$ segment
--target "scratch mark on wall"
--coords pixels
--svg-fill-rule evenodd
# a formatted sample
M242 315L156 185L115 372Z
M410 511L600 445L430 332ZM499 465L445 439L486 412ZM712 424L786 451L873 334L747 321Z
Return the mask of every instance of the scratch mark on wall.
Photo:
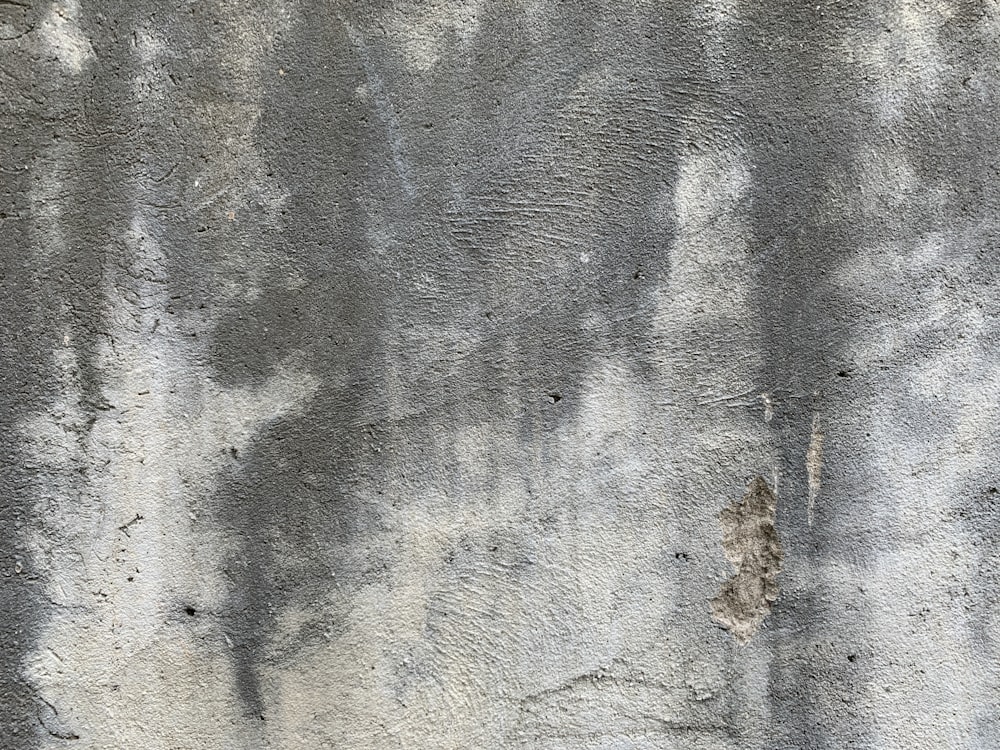
M780 593L775 578L780 573L783 553L774 524L777 499L763 478L757 477L750 484L741 500L733 502L720 513L719 518L723 533L723 547L736 572L722 587L719 594L711 602L712 619L731 631L738 642L745 643L754 635Z
M815 503L819 495L821 487L822 453L824 436L820 429L819 413L814 415L812 423L810 443L806 455L806 465L808 480L808 524L812 526Z
M773 419L774 413L774 401L770 393L765 392L760 395L764 405L764 419L765 423L769 423Z

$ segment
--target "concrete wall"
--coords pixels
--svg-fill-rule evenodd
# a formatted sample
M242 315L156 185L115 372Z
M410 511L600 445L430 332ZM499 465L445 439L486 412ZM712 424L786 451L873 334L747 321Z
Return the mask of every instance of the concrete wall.
M0 721L2 749L131 749L609 748L992 748L1000 746L998 636L998 320L1000 8L994 1L830 0L336 2L283 0L8 0L0 5Z

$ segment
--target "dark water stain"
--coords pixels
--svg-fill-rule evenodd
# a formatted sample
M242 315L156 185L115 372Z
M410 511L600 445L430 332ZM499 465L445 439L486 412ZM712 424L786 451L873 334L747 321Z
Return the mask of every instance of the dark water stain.
M13 252L29 229L26 215L29 172L22 172L18 177L0 176L0 199L9 213L0 224L0 266L0 355L5 363L0 381L0 420L7 428L0 432L0 606L4 614L4 637L0 643L0 692L5 697L0 708L0 728L10 750L28 750L38 745L34 738L42 705L22 677L25 657L30 653L48 609L42 575L34 567L23 534L35 522L37 470L26 453L17 427L43 408L49 388L56 387L49 365L50 352L43 331L55 333L50 323L46 325L46 311L37 302L45 296L29 258ZM1 123L5 132L9 123Z
M552 429L576 417L585 379L598 358L618 359L643 375L657 356L649 341L655 307L653 281L665 274L671 228L650 220L651 203L671 186L684 133L673 114L696 104L679 84L700 64L699 32L685 21L686 8L666 8L657 22L640 15L630 21L647 37L623 61L586 51L606 33L598 15L555 8L540 41L527 43L520 13L488 12L471 46L454 39L441 47L438 65L422 77L410 70L405 52L370 15L321 11L277 44L273 61L285 74L267 82L256 142L276 180L288 190L271 252L291 259L304 283L291 290L283 277L266 278L258 299L227 314L213 333L213 365L221 382L236 384L263 381L288 352L305 351L306 367L322 381L317 394L299 415L279 419L241 455L215 498L221 522L242 544L227 569L233 583L226 627L237 648L239 686L248 714L264 710L263 671L301 648L276 631L278 615L291 604L308 612L316 631L338 632L340 614L324 611L316 596L332 586L344 597L384 578L398 558L388 520L413 489L444 487L458 498L469 481L500 484L512 472L531 484L531 461ZM463 477L460 456L441 443L441 433L483 424L514 426L521 444L515 454L496 454L490 477ZM603 90L591 90L595 70L612 82Z
M265 713L263 669L343 629L345 613L323 602L333 577L345 598L380 580L399 559L391 541L391 515L413 490L442 486L459 498L466 487L522 475L527 486L543 485L548 435L578 417L587 378L601 362L615 362L643 381L655 384L663 343L653 335L657 285L669 272L670 219L652 220L652 203L673 191L679 156L688 147L739 139L752 160L749 216L764 360L756 385L781 399L769 429L780 456L782 509L776 520L789 561L874 560L878 533L860 523L866 478L843 469L856 446L837 444L836 419L827 439L823 499L810 526L805 459L814 412L846 408L843 352L866 314L828 280L859 245L946 230L954 217L987 224L995 213L992 42L978 24L983 4L964 2L936 39L950 52L941 91L908 104L898 135L921 184L946 186L944 204L913 199L884 221L824 214L832 187L856 195L858 145L875 126L864 74L838 51L849 35L882 22L859 2L821 8L786 2L748 8L721 73L708 69L703 44L711 33L690 3L667 3L632 12L597 2L553 4L537 17L489 3L471 42L446 32L433 68L417 73L381 21L393 4L317 9L287 32L276 30L255 134L260 173L241 175L288 192L280 208L249 198L234 222L184 192L205 166L230 160L225 131L235 116L208 116L231 105L253 106L251 87L214 52L222 15L200 4L172 10L110 2L87 6L82 21L96 51L75 93L67 90L50 60L39 75L23 60L12 66L20 96L4 112L32 102L26 136L19 115L0 118L14 160L33 168L0 173L0 245L5 371L0 415L12 425L42 411L53 388L50 352L68 326L80 357L83 408L93 417L105 407L95 353L103 341L101 274L119 264L136 192L166 249L172 283L169 315L213 305L219 280L256 287L256 299L231 304L210 336L212 376L223 385L261 384L297 351L321 388L300 413L276 419L231 461L210 504L240 550L226 563L232 592L221 618L235 646L239 690L248 716ZM862 591L856 616L831 639L825 601L840 589L821 575L806 581L788 564L792 581L759 638L770 650L775 745L816 748L871 744L869 718L854 700L868 681L869 634ZM1 686L11 702L1 710L20 741L36 726L34 698L16 676L44 615L37 571L23 570L0 578L0 594L14 637L0 648ZM61 138L74 144L62 206L68 250L42 271L14 251L29 230L30 179L52 167L41 154ZM23 554L17 528L32 520L32 471L9 432L4 439L0 569ZM125 107L138 69L133 32L149 27L164 35L170 106L147 116ZM462 476L460 454L439 435L482 425L513 426L517 449L491 454L488 478ZM513 576L530 576L530 540L515 533L457 556L457 567L482 565L504 555ZM308 611L308 624L293 638L275 632L281 611L293 605ZM974 504L961 520L989 546L991 510ZM678 347L729 334L705 324ZM849 705L818 722L813 703ZM992 253L977 254L976 273L994 274ZM729 696L729 728L737 727L740 696ZM943 345L947 332L934 330L917 348ZM975 595L985 602L994 578L990 570ZM694 590L676 572L681 601ZM996 237L984 232L971 240L992 248Z
M746 67L747 140L753 165L751 195L752 253L758 272L758 315L763 333L760 390L784 394L769 428L779 458L781 509L777 524L784 543L790 593L772 615L770 700L776 721L771 737L779 744L813 748L842 747L845 739L865 736L865 719L822 710L822 724L814 700L828 706L832 695L849 695L858 688L855 672L848 677L843 670L819 671L809 668L813 640L821 637L822 628L814 632L809 622L820 625L801 605L822 595L827 582L811 572L809 581L798 581L799 559L812 568L830 557L849 554L858 540L837 533L839 519L865 513L853 498L850 485L827 482L814 525L807 511L809 492L806 458L815 411L834 414L841 405L828 392L828 380L842 368L837 359L858 319L854 306L828 281L856 247L874 238L850 219L831 218L829 207L832 189L854 194L857 185L856 152L871 116L862 105L866 86L861 72L839 51L854 30L867 28L874 22L866 6L857 2L819 7L780 2L752 7L737 43ZM843 635L855 641L864 641L864 620L854 620ZM795 617L782 613L786 606L797 611ZM825 511L836 506L836 517Z
M22 13L26 34L6 39L1 50L5 80L0 128L4 134L4 163L0 175L0 343L4 365L0 395L0 419L7 426L0 437L0 603L4 613L5 637L0 645L0 690L5 698L0 713L5 746L18 750L37 746L40 733L75 740L75 733L59 723L56 710L24 680L25 658L35 650L37 637L51 610L46 588L48 571L38 569L25 545L28 528L43 534L49 526L39 495L51 469L46 458L33 456L20 429L32 418L47 413L53 397L63 388L53 354L68 336L76 355L76 368L70 375L80 388L81 421L70 426L82 440L100 413L107 409L95 352L104 342L102 271L108 246L106 231L113 234L121 213L112 196L115 189L98 133L104 129L88 106L96 97L107 103L122 101L122 88L102 89L98 82L102 74L87 64L79 81L71 79L31 32L39 27L45 6L14 4ZM81 464L72 482L84 482L87 465ZM9 20L13 9L5 7L2 20ZM118 112L112 103L106 113Z
M881 10L848 3L816 14L812 7L777 4L755 13L756 27L769 33L745 35L749 59L754 61L748 92L753 124L748 137L755 145L754 244L762 272L760 314L766 326L764 385L799 396L784 403L770 429L782 455L781 497L793 499L779 519L789 558L807 560L809 569L835 559L869 567L892 544L873 526L857 522L867 516L861 501L878 478L856 458L865 448L836 441L861 434L850 406L850 384L831 385L833 373L844 379L855 371L837 364L850 343L871 335L873 319L896 329L929 297L918 271L887 290L888 297L867 307L858 304L855 289L837 289L830 281L856 250L904 242L908 252L936 233L966 257L968 243L994 244L993 232L981 229L998 196L991 184L998 141L983 119L992 105L982 94L996 84L982 60L995 46L978 26L980 3L955 4L956 13L938 30L921 32L935 60L900 59L893 70L902 81L922 64L934 64L934 91L903 82L902 117L888 125L876 116L878 93L860 65L837 51L846 41L884 33L891 48L899 19ZM786 741L802 747L840 747L850 742L868 745L870 718L860 704L818 727L816 706L852 701L872 675L866 659L857 657L879 637L869 631L865 592L844 602L843 582L811 574L811 580L787 595L774 615L775 628L772 697ZM883 203L861 194L864 168L876 168L879 150L897 154L916 174L904 200ZM879 363L883 369L904 368L939 355L966 325L955 319L928 327ZM823 494L812 526L805 511L809 482L802 459L808 449L811 412L818 410L835 426L826 443ZM902 398L890 405L900 423L929 425L917 441L952 434L956 418L915 399ZM833 600L855 613L841 627L831 630L827 602ZM855 656L848 670L840 666L840 643L847 643ZM975 259L984 279L995 273L983 254ZM966 45L970 34L983 43ZM947 282L948 270L933 273Z

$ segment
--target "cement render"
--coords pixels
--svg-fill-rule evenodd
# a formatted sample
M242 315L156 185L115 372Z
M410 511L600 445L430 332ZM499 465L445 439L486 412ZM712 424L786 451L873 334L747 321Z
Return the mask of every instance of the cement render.
M993 748L998 746L998 424L997 293L1000 6L993 2L538 2L395 2L0 0L0 744L0 748L107 750L456 748L621 749ZM731 592L755 623L744 644L711 615L740 557L738 539L772 556ZM738 502L760 481L774 497L758 524Z

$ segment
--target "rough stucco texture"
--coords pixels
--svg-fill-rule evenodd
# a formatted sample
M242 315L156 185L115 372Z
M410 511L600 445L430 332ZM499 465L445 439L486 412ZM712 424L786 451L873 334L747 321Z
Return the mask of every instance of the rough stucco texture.
M495 748L593 749L994 748L1000 746L998 258L1000 7L993 1L850 0L299 2L294 0L0 0L0 746L5 750Z

